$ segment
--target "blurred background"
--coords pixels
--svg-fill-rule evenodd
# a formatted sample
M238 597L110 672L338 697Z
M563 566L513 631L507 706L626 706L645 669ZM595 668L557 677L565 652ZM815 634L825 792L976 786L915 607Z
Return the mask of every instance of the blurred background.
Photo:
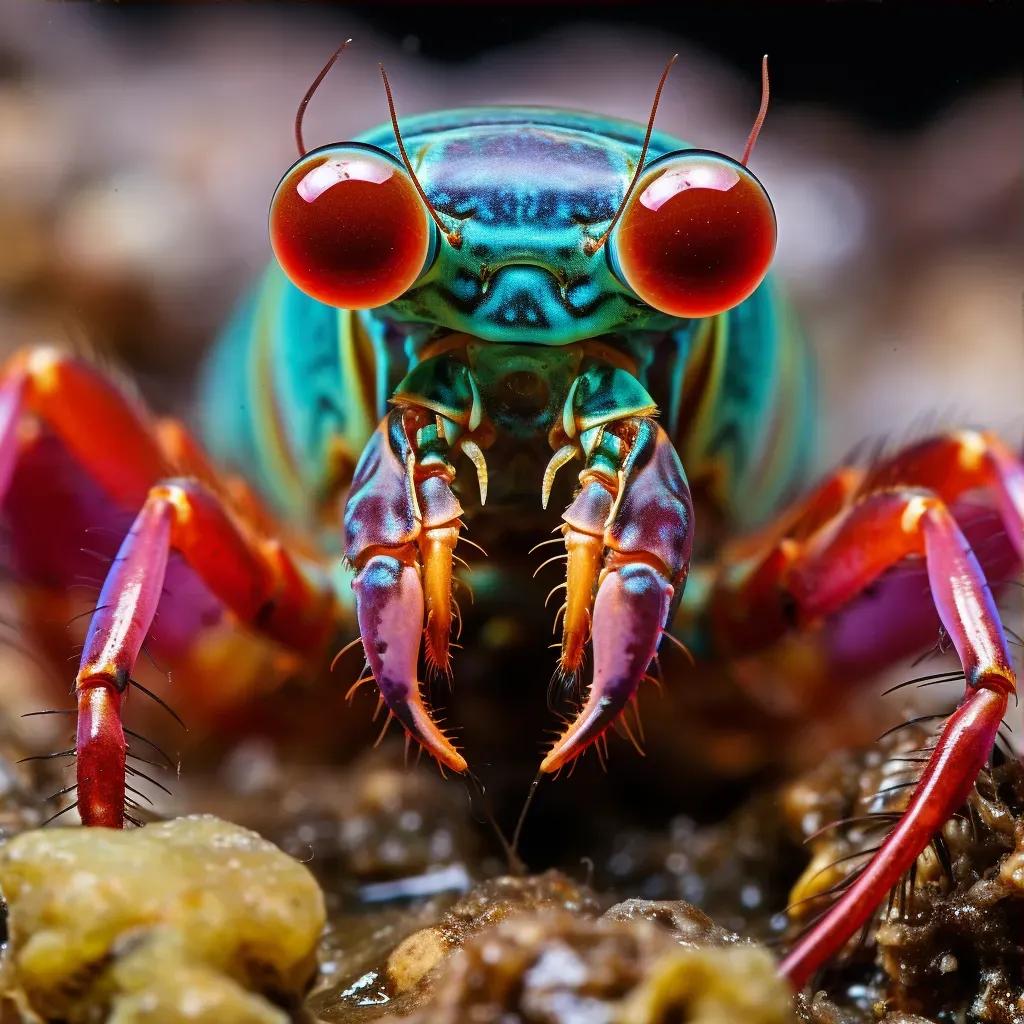
M743 10L610 4L409 6L61 4L8 0L0 8L0 357L25 344L52 342L102 353L126 372L157 411L187 414L196 367L239 296L269 258L266 209L278 180L294 159L293 122L297 103L332 50L349 35L356 39L313 99L304 128L310 146L346 139L387 119L377 60L387 65L400 118L431 109L487 103L527 103L586 109L644 122L666 58L680 51L658 113L658 126L699 146L740 155L758 107L760 55L770 55L773 100L750 165L774 199L780 226L777 266L801 313L821 368L820 467L825 469L865 438L900 440L938 422L996 427L1019 449L1024 428L1024 270L1021 258L1024 147L1019 42L1006 6L904 7L829 4ZM23 683L24 704L39 705L30 683Z
M265 210L277 181L294 158L292 123L299 98L338 41L356 38L309 108L305 131L312 145L347 138L387 118L376 61L389 67L400 116L451 105L522 102L576 107L644 121L666 57L680 50L659 114L658 126L701 146L739 155L757 109L760 54L769 52L773 103L751 164L776 202L780 226L778 269L798 302L822 365L822 462L829 465L866 434L907 432L925 415L998 427L1016 441L1024 427L1021 242L1024 135L1017 35L999 6L806 5L717 12L712 6L676 11L638 5L409 6L56 4L10 0L0 14L0 350L51 340L107 351L125 364L158 410L183 409L197 361L245 286L269 257Z

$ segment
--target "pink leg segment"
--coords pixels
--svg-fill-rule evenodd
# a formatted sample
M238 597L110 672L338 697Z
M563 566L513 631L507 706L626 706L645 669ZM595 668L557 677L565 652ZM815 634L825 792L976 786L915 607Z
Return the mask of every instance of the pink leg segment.
M121 719L124 698L134 666L156 612L164 582L170 544L170 519L166 502L146 504L126 538L102 588L97 611L90 624L76 685L79 710L76 748L79 810L83 823L117 828L124 827L126 746Z
M179 551L202 580L235 616L272 638L299 650L315 650L325 641L335 621L336 609L326 582L308 575L277 542L249 536L224 508L219 499L195 480L180 480L154 487L125 539L107 577L91 623L76 682L79 704L78 752L79 810L84 824L123 826L125 787L125 744L121 720L122 705L138 655L152 624L163 588L170 549Z

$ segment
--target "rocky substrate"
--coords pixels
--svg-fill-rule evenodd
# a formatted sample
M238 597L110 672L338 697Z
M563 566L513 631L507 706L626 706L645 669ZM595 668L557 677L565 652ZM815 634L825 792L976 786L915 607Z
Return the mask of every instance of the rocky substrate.
M0 888L6 901L8 938L0 974L1 997L25 1019L80 1024L103 1020L116 1024L284 1024L317 974L317 942L326 919L322 895L309 871L256 834L210 816L194 816L124 832L105 829L59 828L26 832L0 847Z
M923 854L865 939L850 943L843 958L819 982L826 992L802 1007L803 1019L821 1024L868 1024L889 1010L894 1022L962 1020L1012 1024L1024 1022L1024 768L1019 761L1007 761L983 773L967 803ZM792 931L797 931L820 912L825 903L814 897L850 879L893 822L887 815L903 810L932 733L919 727L901 730L867 753L836 755L783 793L783 812L795 834L807 840L812 860L792 890Z
M900 730L867 753L837 754L775 795L758 796L716 827L675 818L664 831L621 830L583 871L503 875L462 792L427 770L406 772L392 751L373 752L349 769L301 770L246 761L241 776L261 784L239 788L237 758L218 778L191 789L188 800L230 814L281 845L210 815L181 818L125 833L38 825L44 810L28 778L11 764L0 813L11 824L0 850L0 887L6 900L7 937L0 976L8 1020L88 1022L358 1022L391 1018L420 1022L703 1024L797 1022L812 1024L937 1024L967 1021L1018 1024L1024 1019L1024 769L1004 762L983 776L961 815L950 822L874 926L795 1000L774 977L777 952L825 907L823 894L854 873L891 819L905 804L927 731Z

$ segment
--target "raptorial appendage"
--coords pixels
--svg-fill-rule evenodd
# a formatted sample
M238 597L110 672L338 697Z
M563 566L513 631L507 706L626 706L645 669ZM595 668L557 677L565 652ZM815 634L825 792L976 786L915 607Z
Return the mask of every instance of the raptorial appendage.
M357 569L353 585L356 592L359 627L367 660L387 707L412 737L443 765L462 773L467 763L435 723L423 703L418 672L421 631L425 633L427 660L441 671L448 671L453 602L451 591L453 553L459 534L462 507L450 487L456 473L448 459L449 445L437 421L441 418L421 408L401 407L389 413L365 449L356 470L345 512L345 555Z
M418 672L421 629L427 663L447 672L454 603L451 594L453 550L458 540L463 511L451 487L456 474L451 461L458 452L467 454L476 467L482 500L487 492L487 467L481 450L502 426L514 436L547 435L555 452L543 477L542 502L546 506L557 470L579 455L585 460L578 493L563 516L568 565L560 671L574 676L582 666L585 648L593 632L594 676L586 704L543 761L542 772L553 772L576 757L618 719L646 672L685 583L692 543L693 515L689 491L680 461L667 435L652 418L657 406L631 372L602 358L607 347L567 346L558 353L559 369L545 377L544 408L520 409L520 420L494 423L488 419L488 398L502 379L490 357L495 345L479 350L470 342L419 363L395 393L396 408L385 419L359 462L345 512L345 552L354 567L359 626L367 659L387 706L411 736L442 764L461 772L467 764L424 707ZM528 362L531 356L516 352L508 358ZM520 376L532 372L516 363Z
M664 431L650 417L631 417L588 428L578 436L586 462L580 477L581 488L564 515L563 535L568 554L567 587L560 667L566 675L580 670L588 636L593 639L593 677L585 704L544 758L541 772L556 772L601 736L629 704L654 655L684 587L692 547L693 513L689 490L679 458Z

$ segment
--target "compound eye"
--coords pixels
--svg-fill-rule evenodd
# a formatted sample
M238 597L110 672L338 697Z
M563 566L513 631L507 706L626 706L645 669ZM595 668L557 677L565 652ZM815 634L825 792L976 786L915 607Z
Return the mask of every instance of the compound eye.
M291 168L277 188L270 207L269 227L273 252L288 278L305 293L326 304L349 309L372 308L387 304L402 295L421 275L433 240L434 226L406 170L385 154L356 145L325 147L308 153Z
M614 238L613 261L622 278L644 302L667 314L689 318L713 316L736 305L753 292L768 271L776 245L776 222L772 204L764 188L744 166L720 154L694 150L672 155L658 161L642 176L619 221Z

